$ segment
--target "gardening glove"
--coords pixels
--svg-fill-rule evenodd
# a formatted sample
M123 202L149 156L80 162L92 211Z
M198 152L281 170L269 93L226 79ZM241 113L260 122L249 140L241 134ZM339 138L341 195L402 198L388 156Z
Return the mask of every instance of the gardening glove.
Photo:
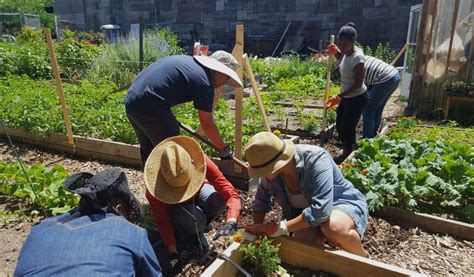
M166 270L168 272L170 276L174 276L178 273L181 268L181 263L179 255L176 253L170 253L168 262Z
M326 108L331 108L339 104L341 100L342 99L338 96L335 96L331 97L331 98L327 100L326 104Z
M287 224L286 220L283 220L278 223L256 224L250 225L246 227L246 231L253 234L260 235L265 235L269 237L278 237L284 235L288 235Z
M338 52L338 48L335 44L332 44L328 45L326 53L329 55L334 55Z
M220 236L224 236L233 235L237 230L237 223L233 221L230 221L220 227L217 232L213 238L213 240L214 240L218 239Z
M231 160L233 156L233 152L232 149L228 146L227 146L221 151L220 151L219 155L221 160Z

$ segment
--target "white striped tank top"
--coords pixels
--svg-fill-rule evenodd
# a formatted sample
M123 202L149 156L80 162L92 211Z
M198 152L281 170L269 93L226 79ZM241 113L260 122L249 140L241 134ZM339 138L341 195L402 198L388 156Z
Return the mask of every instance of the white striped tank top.
M365 84L368 86L376 84L383 83L389 80L393 77L398 73L397 69L393 66L379 59L370 56L366 56L366 60L364 64L365 76Z

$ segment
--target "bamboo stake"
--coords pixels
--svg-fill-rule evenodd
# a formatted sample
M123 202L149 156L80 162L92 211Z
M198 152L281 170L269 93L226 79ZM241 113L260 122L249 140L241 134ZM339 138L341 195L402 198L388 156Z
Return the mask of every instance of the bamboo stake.
M456 27L457 17L458 19L459 6L460 2L459 0L455 0L455 2L452 20L451 25L451 29L449 46L448 51L446 68L445 69L445 74L447 74L449 70L449 68L451 57L453 41Z
M52 42L51 33L49 28L45 28L43 31L47 41L47 45L52 65L53 72L57 85L58 94L60 101L65 122L67 134L68 142L73 145L75 144L69 115L65 99L61 80L60 76L56 57L53 44Z
M329 96L330 86L331 65L331 58L328 59L327 68L327 73L326 80L324 97L323 102L323 115L321 127L321 134L323 133L326 128L327 112L326 102L327 102ZM330 35L330 44L333 44L335 39L334 35ZM323 140L322 138L321 143Z
M261 113L264 123L265 127L268 132L272 132L271 131L270 125L266 116L265 109L258 88L253 71L250 64L247 54L243 54L243 61L247 71L248 76L251 82L252 87L256 98L260 113Z
M243 111L243 88L237 88L235 96L235 109L236 115L235 120L235 144L234 155L237 159L241 160L243 155L242 139L243 133L242 127L243 121L242 115ZM232 53L238 62L237 73L240 79L244 78L243 77L243 72L242 63L244 40L244 24L240 24L236 26L236 45L234 49L236 51ZM242 172L239 166L235 165L234 168L235 172Z

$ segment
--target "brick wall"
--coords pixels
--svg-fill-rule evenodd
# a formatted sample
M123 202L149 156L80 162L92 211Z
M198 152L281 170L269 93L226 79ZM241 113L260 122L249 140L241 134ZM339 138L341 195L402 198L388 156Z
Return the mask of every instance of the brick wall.
M292 22L288 32L288 37L300 36L304 37L304 45L314 48L318 48L319 40L327 41L330 34L337 34L338 29L347 22L352 21L358 26L359 39L361 43L373 46L380 42L388 42L395 48L401 48L405 42L409 16L410 6L420 4L423 0L212 0L55 0L62 2L62 6L67 6L64 2L70 1L83 3L85 12L85 29L96 30L103 24L114 23L122 26L125 30L129 29L130 24L138 23L141 15L147 25L167 26L178 33L179 39L186 44L191 45L193 30L204 42L226 44L229 48L234 44L235 34L235 25L243 22L245 29L245 39L247 51L267 55L271 53L290 21ZM57 10L61 16L73 14L65 10Z

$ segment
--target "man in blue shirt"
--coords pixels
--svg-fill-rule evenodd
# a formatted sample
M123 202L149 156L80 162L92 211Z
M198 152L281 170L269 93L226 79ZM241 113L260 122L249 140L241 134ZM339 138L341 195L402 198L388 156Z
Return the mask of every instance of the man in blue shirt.
M219 155L223 159L232 159L232 151L223 141L215 124L212 113L214 94L213 90L226 84L235 87L242 87L241 81L235 71L238 65L237 61L231 54L224 51L217 51L209 57L205 56L193 56L181 55L165 57L155 62L138 74L131 86L125 99L125 106L128 117L137 135L140 144L141 158L144 165L149 155L155 146L165 139L180 134L179 123L171 111L173 106L192 101L194 108L198 110L200 123L204 132L220 151Z
M119 168L109 168L95 175L88 173L79 173L71 176L63 183L68 190L81 196L81 200L79 206L62 215L43 220L39 225L34 226L21 251L14 276L162 276L161 269L155 254L149 241L145 230L129 222L140 220L142 216L140 204L129 190L125 174Z

